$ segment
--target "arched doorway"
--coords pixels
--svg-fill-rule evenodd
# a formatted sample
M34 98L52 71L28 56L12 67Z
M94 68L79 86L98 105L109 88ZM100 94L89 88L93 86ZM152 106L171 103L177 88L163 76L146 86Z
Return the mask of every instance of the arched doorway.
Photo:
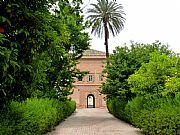
M87 97L87 108L95 108L95 96L93 94L89 94Z

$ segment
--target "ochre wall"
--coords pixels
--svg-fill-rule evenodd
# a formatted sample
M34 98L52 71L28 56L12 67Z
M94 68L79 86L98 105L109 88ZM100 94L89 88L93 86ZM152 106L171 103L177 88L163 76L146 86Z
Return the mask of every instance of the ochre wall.
M78 81L78 80L74 83L75 87L73 90L74 91L72 95L70 97L74 100L75 100L77 104L77 108L87 108L87 97L89 94L93 94L95 98L95 108L102 108L106 107L105 99L105 95L104 95L99 92L101 89L100 87L102 83L105 79L104 77L102 82L99 80L99 76L102 75L103 68L104 64L103 64L105 60L105 56L101 56L95 57L89 56L91 57L86 56L85 58L83 57L79 60L79 64L77 66L78 69L80 69L80 71L88 71L89 73L85 76L84 76L82 81ZM89 74L94 76L93 81L88 81L88 76Z

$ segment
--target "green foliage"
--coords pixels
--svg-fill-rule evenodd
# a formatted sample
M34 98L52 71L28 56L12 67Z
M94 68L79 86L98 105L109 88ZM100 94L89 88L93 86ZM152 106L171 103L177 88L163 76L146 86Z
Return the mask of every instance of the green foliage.
M108 99L107 102L107 107L110 113L112 113L114 116L123 120L127 120L125 119L126 113L125 115L125 110L124 110L127 103L127 102L121 99L113 98L115 99Z
M76 105L74 101L71 101L61 102L57 100L53 99L39 99L33 98L35 99L28 99L25 101L21 103L16 102L12 102L10 105L9 110L4 111L1 111L0 122L0 134L17 135L40 135L44 133L53 129L53 127L70 115L75 111Z
M127 47L117 48L114 52L110 57L109 62L110 64L106 66L105 72L107 75L107 79L103 87L103 92L107 94L108 100L107 105L110 112L115 116L128 122L141 129L146 133L152 135L158 134L163 135L176 135L180 134L180 117L179 113L180 109L180 94L179 96L180 88L180 73L180 60L178 55L173 53L169 51L167 47L158 42L151 45L135 44L129 50ZM118 100L113 97L119 98ZM126 101L124 103L121 101Z
M109 37L110 33L111 32L113 36L117 35L123 29L125 20L124 16L125 14L123 10L123 6L115 1L101 0L97 0L97 4L91 4L92 8L89 8L87 11L88 15L89 14L87 18L88 20L88 22L92 28L91 33L93 33L99 37L102 37L104 33L105 40L104 45L105 43L106 51L106 55L107 59L109 57L108 42Z
M180 91L179 86L180 86L178 81L180 77L180 63L179 65L180 60L179 57L175 56L169 56L165 54L161 54L157 52L155 52L151 54L151 55L149 63L143 64L137 72L129 77L128 79L128 83L132 85L131 90L133 92L140 95L144 95L151 94L151 95L155 94L165 96L172 95L173 97L176 93L176 92Z
M105 32L104 27L105 29L105 22L109 30L108 34L108 36L110 31L114 37L118 33L123 29L125 20L124 16L125 14L123 10L123 6L122 5L115 2L115 1L97 0L97 4L91 4L92 8L89 8L87 11L87 13L90 15L87 17L89 22L92 27L92 33L94 33L94 35L98 35L98 37L102 37Z
M180 133L180 117L179 113L180 109L180 95L178 94L173 98L162 98L154 96L148 97L138 96L131 101L127 102L122 102L121 100L117 99L109 99L107 103L107 106L110 113L111 113L118 118L119 118L128 122L141 129L146 133L152 135L158 134L163 135L179 135Z
M177 94L175 98L164 98L152 97L154 98L137 97L128 103L125 108L125 111L127 115L126 117L128 120L130 122L137 127L141 128L143 131L151 135L159 134L162 135L176 135L180 134L180 121L179 123L180 117L179 113L180 109L180 96L178 95Z
M70 93L75 78L82 74L76 67L77 61L83 54L84 50L88 49L89 42L89 35L83 31L85 27L83 24L83 16L79 15L81 11L80 6L83 0L74 0L70 2L67 0L33 0L29 1L25 0L10 0L12 1L2 0L0 3L0 28L4 30L0 35L0 105L0 134L15 134L19 135L24 134L32 134L36 135L41 134L51 129L56 124L71 114L75 109L75 102L69 101L68 102L67 97ZM31 97L37 97L32 99Z
M148 63L150 58L150 53L157 51L161 53L169 54L173 54L169 49L168 51L168 46L165 45L157 41L157 42L150 44L146 44L134 43L133 41L130 48L126 47L128 46L122 47L118 47L114 50L113 54L110 55L109 60L108 59L109 64L107 64L104 71L105 75L107 74L107 78L105 83L102 86L103 91L102 92L106 94L107 98L111 98L115 97L127 100L127 101L131 99L134 95L130 90L130 85L128 84L128 80L129 76L133 74L141 67L142 63Z
M140 111L143 107L143 103L147 103L142 101L145 101L144 97L141 97L139 96L135 98L134 97L133 101L128 101L128 102L124 109L125 111L126 116L125 117L128 122L134 125L135 125L134 118L139 118L138 116Z
M83 16L80 15L81 10L80 9L81 0L74 0L70 2L66 0L33 0L29 1L19 0L18 1L14 0L10 1L4 0L0 2L0 27L4 28L4 32L0 34L0 77L0 108L13 100L22 101L29 97L34 96L40 97L41 96L58 98L64 100L70 93L74 79L79 71L75 68L77 61L82 55L83 51L87 49L89 44L89 38L87 33L83 32L84 28L83 21ZM50 12L50 8L55 7L55 3L58 3L59 8L54 8L54 10Z

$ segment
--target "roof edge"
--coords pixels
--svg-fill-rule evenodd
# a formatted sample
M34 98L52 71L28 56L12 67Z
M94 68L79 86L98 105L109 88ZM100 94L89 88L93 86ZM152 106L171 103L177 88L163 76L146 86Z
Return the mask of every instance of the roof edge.
M89 50L85 50L85 53L84 51L83 56L105 56L106 54L106 53L98 50L92 49L87 49Z

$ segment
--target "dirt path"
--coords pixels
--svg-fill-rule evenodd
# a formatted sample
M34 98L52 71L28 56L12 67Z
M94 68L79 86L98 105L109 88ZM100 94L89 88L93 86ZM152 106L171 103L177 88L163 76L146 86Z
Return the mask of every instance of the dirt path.
M114 117L110 114L108 112L106 109L77 109L75 113L55 128L55 130L51 132L46 134L47 135L143 135L139 130L124 122Z

